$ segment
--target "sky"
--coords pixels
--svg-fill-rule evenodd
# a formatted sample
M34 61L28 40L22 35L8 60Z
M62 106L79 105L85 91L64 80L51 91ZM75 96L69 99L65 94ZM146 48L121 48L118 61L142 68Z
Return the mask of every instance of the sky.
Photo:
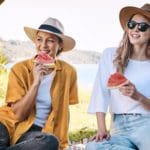
M64 26L65 30L65 34L73 37L76 41L76 48L82 50L89 50L101 52L108 47L114 47L118 45L122 37L123 31L120 25L119 18L119 13L121 9L126 6L130 6L141 7L143 4L148 3L148 0L5 0L3 4L0 7L0 37L4 40L20 40L25 41L29 40L25 34L23 28L25 26L33 27L34 28L38 28L48 17L52 17L56 18L60 20Z

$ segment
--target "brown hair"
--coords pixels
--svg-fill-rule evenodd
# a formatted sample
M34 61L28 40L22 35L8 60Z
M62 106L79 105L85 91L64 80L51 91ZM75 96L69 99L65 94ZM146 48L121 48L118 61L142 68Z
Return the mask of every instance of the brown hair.
M60 55L60 54L63 50L63 48L60 48L57 52L56 56ZM63 43L63 40L59 37L57 36L59 44Z

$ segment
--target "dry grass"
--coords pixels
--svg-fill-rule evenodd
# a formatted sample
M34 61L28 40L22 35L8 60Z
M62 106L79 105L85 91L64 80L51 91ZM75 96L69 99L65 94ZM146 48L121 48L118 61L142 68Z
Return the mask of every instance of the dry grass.
M0 72L0 106L4 104L4 100L6 92L7 84L8 79L7 81L8 78L8 73L3 67L3 70L1 65L0 68L1 69Z
M89 89L85 90L81 89L79 89L79 104L70 106L70 131L81 130L79 129L85 128L96 129L96 119L95 115L88 114L87 111L88 106L90 98L91 90Z
M97 129L97 125L96 116L94 115L88 114L87 111L90 99L91 93L91 89L86 89L86 87L83 91L83 89L79 89L79 102L80 100L79 104L72 106L70 106L70 127L69 131L73 131L80 130L84 128L92 129L93 130ZM109 129L110 125L110 115L108 114L107 113L106 120L107 129Z

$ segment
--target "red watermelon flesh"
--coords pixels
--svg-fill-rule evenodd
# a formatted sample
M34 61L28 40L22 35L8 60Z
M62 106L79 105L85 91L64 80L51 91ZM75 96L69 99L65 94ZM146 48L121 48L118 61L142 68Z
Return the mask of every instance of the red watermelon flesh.
M55 59L54 61L53 57L49 56L47 53L43 52L39 52L36 56L35 55L34 62L38 63L37 62L45 65L49 67L54 67L54 63Z
M111 74L108 80L107 85L108 88L117 88L121 86L122 85L123 85L128 82L128 79L123 75L117 72L118 73Z

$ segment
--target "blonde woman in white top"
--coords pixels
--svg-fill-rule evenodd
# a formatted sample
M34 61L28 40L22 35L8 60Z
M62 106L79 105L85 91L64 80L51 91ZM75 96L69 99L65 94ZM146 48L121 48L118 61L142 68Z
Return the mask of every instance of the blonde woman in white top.
M86 146L86 150L149 150L150 146L149 140L150 138L150 4L146 4L140 8L134 7L124 7L120 12L120 22L122 27L124 31L124 35L119 47L117 49L111 48L105 50L101 58L97 75L90 103L88 110L89 113L95 113L97 117L98 130L96 135L92 139ZM107 87L107 82L110 75L115 72L118 72L123 74L129 81L128 83L122 86L118 89L109 90ZM108 109L108 105L109 106L112 118L112 122L111 126L110 133L106 130L105 115Z

